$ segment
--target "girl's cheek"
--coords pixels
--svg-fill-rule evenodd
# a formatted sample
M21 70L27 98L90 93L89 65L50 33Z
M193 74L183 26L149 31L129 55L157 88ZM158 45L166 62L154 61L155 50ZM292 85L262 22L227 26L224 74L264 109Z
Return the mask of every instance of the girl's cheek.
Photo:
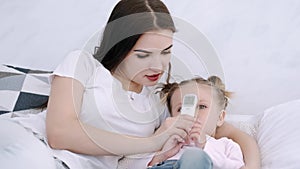
M171 116L175 117L179 115L181 113L177 112L175 112L171 114L173 115Z
M204 123L206 119L206 115L199 113L198 112L196 117L198 122L203 123Z

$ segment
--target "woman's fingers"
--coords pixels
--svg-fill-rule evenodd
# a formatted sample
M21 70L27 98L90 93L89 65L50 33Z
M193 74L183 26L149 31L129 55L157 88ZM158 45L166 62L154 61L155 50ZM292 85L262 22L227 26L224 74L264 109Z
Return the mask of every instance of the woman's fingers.
M171 120L174 120L174 127L184 130L188 133L189 133L193 126L195 121L193 117L188 115L182 115L178 116Z
M184 142L184 137L185 139L188 135L188 133L184 130L175 128L173 131L175 131L171 134L173 135L177 135L180 136L181 140L178 142Z
M174 133L175 131L179 131L174 129L184 130L187 133L189 133L192 128L192 127L194 123L194 118L192 116L184 115L180 116L174 117L169 117L165 120L161 126L157 131L156 134L158 134L166 131L169 132L170 135L178 134L179 133Z
M159 135L160 135L159 140L160 143L165 143L168 139L170 137L174 135L178 135L182 139L184 140L189 134L195 122L195 121L194 117L187 115L178 115L180 116L172 117L168 117L163 123L156 131L154 135L158 136Z

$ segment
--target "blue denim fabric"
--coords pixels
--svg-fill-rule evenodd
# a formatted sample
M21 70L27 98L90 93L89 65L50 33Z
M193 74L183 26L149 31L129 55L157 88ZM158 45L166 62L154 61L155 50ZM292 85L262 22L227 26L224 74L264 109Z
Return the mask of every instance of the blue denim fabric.
M165 161L148 168L149 169L211 169L213 168L213 164L211 158L207 155L208 154L201 149L197 148L194 149L189 149L185 151L179 160L167 160Z
M167 160L165 161L164 161L160 163L148 168L149 169L177 169L178 167L178 161L180 160Z

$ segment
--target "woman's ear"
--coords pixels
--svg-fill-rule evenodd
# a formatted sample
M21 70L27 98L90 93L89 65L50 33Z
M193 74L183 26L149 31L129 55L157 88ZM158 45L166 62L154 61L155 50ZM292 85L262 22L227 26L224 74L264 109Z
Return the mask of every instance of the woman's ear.
M223 124L225 120L226 111L224 110L223 109L220 113L217 123L217 125L219 128L222 124L223 126Z

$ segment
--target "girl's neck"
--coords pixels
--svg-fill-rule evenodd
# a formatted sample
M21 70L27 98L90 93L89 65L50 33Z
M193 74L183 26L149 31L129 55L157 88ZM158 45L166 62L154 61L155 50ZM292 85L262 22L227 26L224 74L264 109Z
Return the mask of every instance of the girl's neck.
M140 93L142 91L143 87L143 85L135 83L135 82L128 79L122 76L117 74L118 73L114 73L113 76L122 84L122 88L126 91L131 91L136 93Z

